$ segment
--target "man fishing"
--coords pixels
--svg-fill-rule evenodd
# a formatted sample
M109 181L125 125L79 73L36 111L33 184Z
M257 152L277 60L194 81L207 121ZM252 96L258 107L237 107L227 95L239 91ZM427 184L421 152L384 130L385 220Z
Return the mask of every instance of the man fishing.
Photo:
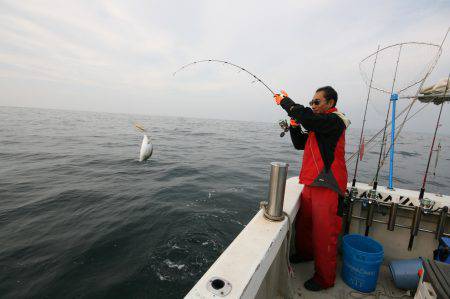
M276 103L284 109L291 118L290 134L294 147L299 150L304 150L303 159L299 179L300 184L305 184L300 197L301 203L296 219L296 243L297 253L289 258L292 263L297 263L315 260L315 275L304 283L304 287L311 291L318 291L334 286L337 263L337 242L342 224L342 202L347 183L347 171L345 161L345 131L351 122L337 110L336 105L338 98L337 92L330 86L318 88L309 104L311 108L295 103L284 90L274 96Z

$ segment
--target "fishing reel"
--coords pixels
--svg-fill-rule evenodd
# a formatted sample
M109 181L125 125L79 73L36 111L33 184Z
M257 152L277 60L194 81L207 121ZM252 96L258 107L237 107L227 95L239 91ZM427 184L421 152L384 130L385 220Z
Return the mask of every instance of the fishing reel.
M435 201L425 198L424 198L420 200L420 206L421 206L424 213L427 214L433 212L433 208L435 204Z
M362 201L362 205L365 207L367 207L373 204L373 203L377 203L378 205L377 197L378 199L378 193L376 190L370 189L372 190L368 190L368 192L365 197L363 197Z
M285 120L280 120L278 123L280 127L281 127L283 131L280 133L280 137L284 137L286 132L290 131L289 130L289 125L287 121L287 120L283 119Z
M353 200L357 198L358 196L358 189L356 187L352 186L348 193L348 198L352 199Z

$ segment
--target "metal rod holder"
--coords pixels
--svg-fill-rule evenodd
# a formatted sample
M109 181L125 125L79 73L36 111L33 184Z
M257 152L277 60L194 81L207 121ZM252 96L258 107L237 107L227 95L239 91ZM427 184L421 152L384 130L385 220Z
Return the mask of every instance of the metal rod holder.
M404 225L396 223L395 222L394 226L400 228L411 230L412 227L408 225ZM419 227L418 230L420 232L432 233L436 235L437 233L437 231L433 231L428 229L422 228ZM357 215L352 215L352 218L361 221L366 221L366 217L356 216ZM373 222L387 225L388 223L387 221L377 220L379 219L373 219ZM450 234L443 231L444 227L442 227L442 231L440 235L441 236L450 237Z
M398 203L392 203L389 210L389 217L387 227L388 230L393 231L394 231L396 218L397 215Z
M370 228L372 225L374 215L374 211L375 203L371 201L369 201L369 206L366 219L366 225L365 236L368 236Z
M288 169L289 164L282 162L271 162L271 169L269 187L269 195L268 204L264 208L264 216L268 219L272 221L282 221L284 218L283 209L286 181Z
M417 236L419 229L422 213L422 207L418 206L415 209L414 213L411 227L410 236L408 247L408 251L411 251L412 249L413 244L415 236Z
M439 215L439 217L435 234L435 238L438 239L442 236L444 231L446 220L447 215L448 211L448 207L446 206L444 207L443 207Z
M353 198L349 198L348 201L348 207L347 212L345 218L345 225L344 234L348 234L350 230L350 228L352 217L353 212L354 202Z

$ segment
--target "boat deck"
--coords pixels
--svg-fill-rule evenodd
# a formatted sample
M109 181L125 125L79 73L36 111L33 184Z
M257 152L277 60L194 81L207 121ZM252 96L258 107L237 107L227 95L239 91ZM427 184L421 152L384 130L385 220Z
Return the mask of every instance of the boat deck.
M339 263L338 268L336 282L334 287L329 289L318 292L310 292L303 287L303 283L314 275L314 262L308 262L294 265L295 276L292 279L292 286L295 287L297 298L307 299L312 298L328 299L335 298L341 299L352 298L363 298L367 299L372 298L413 298L407 292L396 288L392 280L388 265L381 265L377 287L375 291L371 293L361 293L347 286L340 276L341 263Z

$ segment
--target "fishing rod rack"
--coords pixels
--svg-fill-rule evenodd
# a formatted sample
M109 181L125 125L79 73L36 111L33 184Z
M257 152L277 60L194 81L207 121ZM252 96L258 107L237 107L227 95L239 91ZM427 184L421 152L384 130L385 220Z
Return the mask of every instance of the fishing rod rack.
M364 188L350 187L345 198L345 205L343 218L345 227L345 235L349 232L350 226L353 219L364 221L366 226L365 235L369 235L370 229L374 223L382 224L386 225L387 230L392 231L396 228L410 229L410 243L407 250L412 250L412 241L419 232L433 233L436 240L443 236L450 237L450 233L445 233L446 219L448 216L448 204L444 203L440 203L441 207L435 208L437 202L431 199L424 199L420 200L418 205L413 205L411 198L400 196L398 202L393 201L393 195L388 192L380 192L372 189ZM433 215L438 218L435 230L430 230L419 226L423 215ZM399 210L412 212L412 220L410 225L396 223L397 216ZM365 217L353 215L353 210L355 202L360 202L363 208L367 210ZM376 207L379 213L382 207L387 208L388 214L384 208L381 212L384 216L388 215L387 220L375 219L374 215ZM405 204L409 201L409 205Z

